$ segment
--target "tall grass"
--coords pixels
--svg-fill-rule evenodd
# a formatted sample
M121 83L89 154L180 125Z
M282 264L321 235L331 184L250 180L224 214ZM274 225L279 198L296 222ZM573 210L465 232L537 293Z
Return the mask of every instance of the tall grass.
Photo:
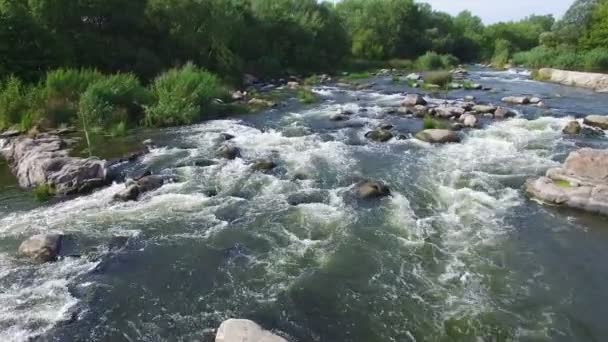
M204 69L196 67L192 64L188 64L183 67L178 69L173 69L159 76L153 83L151 90L155 100L155 103L146 109L145 124L149 126L161 126L182 125L191 124L201 119L205 114L214 98L224 96L225 91L217 77Z
M563 47L554 48L538 47L531 50L517 53L513 57L513 63L527 67L536 69L544 67L549 67L567 70L577 70L593 72L608 72L608 48L598 48L593 50L576 52L573 48Z

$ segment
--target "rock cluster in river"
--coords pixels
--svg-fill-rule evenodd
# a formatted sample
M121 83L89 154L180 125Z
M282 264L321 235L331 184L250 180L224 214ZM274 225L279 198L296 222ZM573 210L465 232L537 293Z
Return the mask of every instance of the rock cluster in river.
M601 150L585 148L571 153L562 167L547 170L546 176L529 180L526 184L526 189L529 194L542 201L551 204L584 210L590 212L608 215L608 150Z
M221 323L216 335L215 342L287 342L287 340L271 332L264 329L256 323L252 321L243 319L229 319Z

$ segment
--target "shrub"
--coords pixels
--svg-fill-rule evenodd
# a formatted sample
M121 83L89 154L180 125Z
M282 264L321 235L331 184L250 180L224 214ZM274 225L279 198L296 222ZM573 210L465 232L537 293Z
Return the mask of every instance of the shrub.
M456 57L450 54L443 54L445 55L441 55L441 58L444 70L445 69L447 69L456 67L459 63L459 59Z
M510 41L503 39L497 39L495 43L495 49L494 54L492 58L492 64L497 67L502 67L508 63L511 53L512 45Z
M421 56L416 60L415 64L418 69L423 70L440 70L447 69L455 67L459 63L458 59L454 56L449 54L441 55L431 51Z
M131 74L114 74L100 79L91 84L81 97L79 103L79 109L80 113L85 119L89 123L95 126L108 127L112 124L122 122L136 122L140 119L140 115L143 111L143 106L149 104L151 98L148 91L142 86L137 78Z
M450 72L446 71L434 71L430 72L427 72L423 74L423 80L424 78L426 84L432 84L437 85L441 87L445 87L446 86L450 83L452 82L452 75Z
M423 119L423 129L438 129L443 127L443 125L438 121L434 119L428 115L424 115L426 116Z
M608 48L597 48L587 52L583 54L582 58L583 62L583 67L585 71L599 72L608 71Z
M20 123L22 115L29 111L28 90L21 80L15 77L11 76L3 82L0 82L0 129L6 129L13 125Z
M111 127L110 131L110 135L114 137L125 136L127 133L127 126L125 122L123 121L122 121L117 124Z
M188 64L183 67L178 69L173 69L159 76L154 82L152 86L152 92L156 102L151 106L146 109L145 124L149 126L166 126L191 124L201 119L204 110L208 108L214 98L222 96L225 92L218 78L213 74L192 64Z
M318 99L316 95L311 91L307 89L299 89L297 93L297 97L300 102L304 104L311 104L317 102Z
M580 69L580 56L576 52L572 51L563 51L556 55L554 62L553 60L552 66L556 68L568 70L576 70Z
M45 88L47 92L47 95L53 98L62 98L74 101L78 101L80 97L88 88L92 84L104 78L104 75L95 70L87 69L58 69L47 73L45 81Z
M388 66L395 69L406 70L413 70L414 68L414 64L411 60L403 59L392 59L388 61Z

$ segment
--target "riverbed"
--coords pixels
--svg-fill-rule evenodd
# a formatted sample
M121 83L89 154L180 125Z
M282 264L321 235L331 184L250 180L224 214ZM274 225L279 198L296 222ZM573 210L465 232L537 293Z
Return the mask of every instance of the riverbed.
M293 341L608 341L608 262L608 218L547 206L528 199L523 190L524 181L562 163L569 152L583 147L608 148L608 137L604 134L566 136L561 131L568 122L592 114L608 115L608 94L532 81L526 72L476 69L470 77L493 91L452 91L434 96L458 99L471 94L480 102L498 103L506 95L532 95L541 97L546 107L516 106L518 117L503 121L483 120L481 129L464 131L462 143L434 146L411 139L374 143L365 139L365 133L381 124L393 124L395 132L408 136L422 129L422 120L386 113L386 108L398 106L406 92L420 92L382 76L363 81L374 84L363 91L324 85L314 88L321 102L303 106L293 99L271 110L150 133L157 146L142 162L156 173L174 174L178 181L146 195L139 202L115 203L111 197L125 185L118 183L89 195L63 202L41 205L17 187L4 162L0 162L0 341L213 341L214 331L225 318L249 318ZM18 243L40 231L68 234L67 244L74 254L51 264L33 265L16 257ZM392 196L378 201L357 201L348 196L351 186L362 179L382 180L390 187ZM221 132L232 134L243 158L228 161L215 158ZM279 166L270 173L253 172L251 161L271 157ZM357 113L346 122L332 122L329 116L342 110ZM186 166L201 160L214 161L210 166ZM310 198L299 205L289 205L293 198Z

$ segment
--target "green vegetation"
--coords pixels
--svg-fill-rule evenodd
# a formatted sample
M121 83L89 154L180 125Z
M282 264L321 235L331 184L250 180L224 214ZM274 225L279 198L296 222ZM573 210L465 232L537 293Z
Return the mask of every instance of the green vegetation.
M426 72L422 75L426 85L427 84L436 85L444 89L448 84L452 82L452 74L447 71L433 71L431 72Z
M39 202L46 202L53 198L55 194L55 193L54 189L50 186L45 184L46 185L40 185L35 188L34 187L33 193L34 199Z
M557 186L561 188L568 188L572 187L570 183L568 181L562 180L555 180L554 183Z
M449 54L441 55L431 51L421 56L416 60L415 65L417 69L424 70L440 70L449 69L455 67L459 62L457 58Z
M311 91L308 89L303 88L299 89L297 93L297 97L300 102L304 104L310 104L314 103L318 101L318 97Z
M437 120L428 115L425 115L423 119L423 129L441 129L445 127L445 125Z

